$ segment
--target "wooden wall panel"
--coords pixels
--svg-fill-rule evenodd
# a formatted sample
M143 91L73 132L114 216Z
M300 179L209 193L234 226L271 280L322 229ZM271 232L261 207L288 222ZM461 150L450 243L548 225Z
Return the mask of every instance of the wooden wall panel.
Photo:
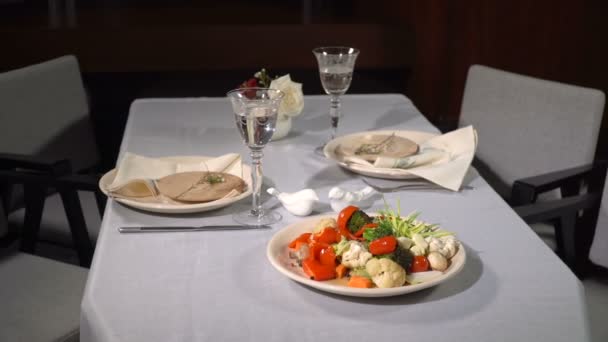
M467 71L471 64L481 64L531 76L600 89L608 94L608 2L600 0L577 1L573 0L537 0L533 1L517 0L508 1L490 0L443 1L439 0L419 1L412 0L405 6L400 7L404 20L409 20L414 28L416 49L412 82L408 94L419 108L430 120L446 129L454 128L457 124ZM608 119L605 114L598 150L598 156L608 158Z

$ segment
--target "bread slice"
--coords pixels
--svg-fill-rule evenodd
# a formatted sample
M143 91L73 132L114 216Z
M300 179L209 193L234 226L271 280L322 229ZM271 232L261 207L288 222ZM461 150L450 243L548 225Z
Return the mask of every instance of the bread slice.
M231 174L216 172L200 172L183 172L170 175L157 180L155 184L161 194L174 200L184 202L209 202L233 195L239 194L245 191L247 184L240 178Z

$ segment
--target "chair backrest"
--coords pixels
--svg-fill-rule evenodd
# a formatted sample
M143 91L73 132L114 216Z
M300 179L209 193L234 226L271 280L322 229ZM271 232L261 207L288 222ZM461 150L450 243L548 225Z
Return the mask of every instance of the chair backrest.
M461 109L460 126L472 124L477 129L479 141L477 156L494 172L501 182L510 187L515 180L544 173L587 164L593 161L604 108L605 94L598 90L533 78L474 64L469 70Z
M91 167L100 161L90 119L87 98L81 78L78 62L74 56L65 56L53 60L0 74L0 153L15 153L43 157L51 159L70 159L75 170Z

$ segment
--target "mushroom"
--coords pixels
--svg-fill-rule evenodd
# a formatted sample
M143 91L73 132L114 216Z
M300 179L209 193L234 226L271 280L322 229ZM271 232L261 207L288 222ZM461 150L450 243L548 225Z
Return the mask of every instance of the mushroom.
M446 270L448 266L448 262L446 258L440 253L435 251L436 252L430 252L427 257L428 260L431 268L436 271L442 271Z

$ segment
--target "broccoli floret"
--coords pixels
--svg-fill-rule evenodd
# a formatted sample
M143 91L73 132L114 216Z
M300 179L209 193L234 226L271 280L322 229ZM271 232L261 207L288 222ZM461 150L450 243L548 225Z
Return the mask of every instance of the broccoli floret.
M406 270L408 270L413 262L414 256L410 251L399 246L391 253L380 255L375 256L375 258L380 259L386 258L390 259L398 264Z
M380 221L377 227L375 228L366 229L363 234L363 238L368 242L381 238L386 236L393 235L393 230L392 226L390 222L384 221Z
M364 225L372 222L372 220L367 214L360 210L356 210L352 215L348 221L347 226L348 230L353 234L360 230Z
M392 256L392 260L394 261L401 266L406 270L409 270L414 258L413 254L407 249L403 248L398 245L394 252L393 250Z

